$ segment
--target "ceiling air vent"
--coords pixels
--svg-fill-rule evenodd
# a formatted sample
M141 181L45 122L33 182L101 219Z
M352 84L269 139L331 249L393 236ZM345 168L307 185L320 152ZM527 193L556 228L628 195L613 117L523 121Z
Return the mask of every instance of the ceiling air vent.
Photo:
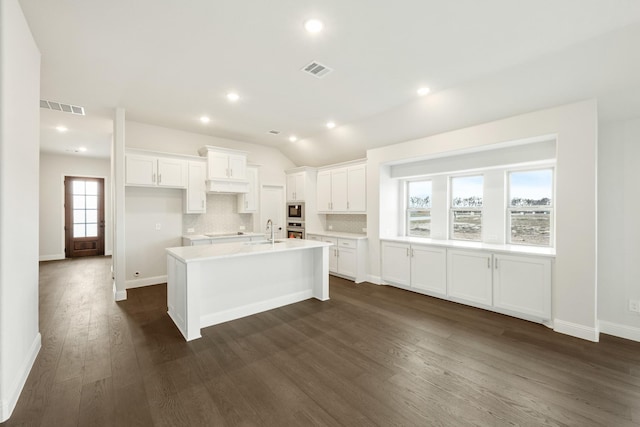
M85 115L84 107L67 104L56 102L54 101L40 100L40 107L53 110L79 115Z
M334 70L324 65L319 63L315 61L313 61L307 65L300 70L311 75L317 78L322 78Z
M267 132L274 135L276 135L280 134L280 131L276 130L271 130Z

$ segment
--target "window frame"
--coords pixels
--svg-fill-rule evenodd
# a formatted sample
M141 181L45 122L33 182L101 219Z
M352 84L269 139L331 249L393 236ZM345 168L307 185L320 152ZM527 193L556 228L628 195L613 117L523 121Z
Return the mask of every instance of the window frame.
M505 194L506 198L505 203L505 240L508 245L531 246L547 248L555 248L555 202L556 196L555 191L556 173L556 169L555 165L542 165L537 167L519 168L509 168L505 170L505 183L506 189ZM516 173L542 171L545 170L551 170L551 204L543 206L511 206L511 174ZM549 211L549 244L547 245L528 242L520 242L512 240L512 211L523 211L527 212L544 211Z
M432 238L431 233L431 227L429 230L429 236L410 234L410 226L411 222L410 217L412 212L424 212L426 211L429 217L429 224L431 224L431 213L433 201L433 178L421 178L419 179L414 179L406 180L404 186L404 196L405 218L405 236L410 237L428 238ZM410 195L409 188L410 184L415 182L429 182L431 185L431 193L429 196L429 208L409 208L409 199Z
M448 239L452 240L470 242L478 242L482 244L484 236L484 229L483 225L484 219L484 192L485 180L484 173L480 172L481 173L457 174L453 174L448 177L448 198L449 212ZM457 178L465 178L468 177L482 177L482 207L453 207L453 180ZM470 211L478 213L480 217L480 236L478 240L472 239L463 239L454 237L454 224L455 212L460 212L462 211Z

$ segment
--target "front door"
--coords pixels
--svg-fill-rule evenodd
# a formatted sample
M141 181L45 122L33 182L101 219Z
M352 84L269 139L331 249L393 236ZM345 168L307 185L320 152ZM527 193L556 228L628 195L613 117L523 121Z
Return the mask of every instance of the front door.
M104 179L98 178L71 177L66 176L65 183L65 253L67 258L72 258L86 256L104 255Z

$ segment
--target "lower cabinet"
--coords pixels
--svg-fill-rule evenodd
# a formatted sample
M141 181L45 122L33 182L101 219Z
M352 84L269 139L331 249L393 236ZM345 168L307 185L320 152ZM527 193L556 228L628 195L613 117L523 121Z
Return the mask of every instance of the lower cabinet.
M383 282L410 290L480 307L533 321L543 321L551 319L552 260L548 257L496 253L479 250L453 249L439 246L421 245L390 241L383 241L381 245L382 257L381 273Z
M440 296L446 296L447 291L446 274L446 249L420 245L411 245L406 243L382 242L382 277L383 281L420 292Z
M365 269L366 245L365 240L325 236L321 235L307 234L306 239L326 242L334 245L329 248L329 272L335 275L352 279L357 283L364 282L366 273Z

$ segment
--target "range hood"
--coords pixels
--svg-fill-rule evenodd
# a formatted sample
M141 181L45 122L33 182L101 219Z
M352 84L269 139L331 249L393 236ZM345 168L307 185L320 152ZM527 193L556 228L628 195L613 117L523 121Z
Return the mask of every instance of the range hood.
M206 180L206 193L244 194L249 192L249 180L239 180L217 179L212 180Z

